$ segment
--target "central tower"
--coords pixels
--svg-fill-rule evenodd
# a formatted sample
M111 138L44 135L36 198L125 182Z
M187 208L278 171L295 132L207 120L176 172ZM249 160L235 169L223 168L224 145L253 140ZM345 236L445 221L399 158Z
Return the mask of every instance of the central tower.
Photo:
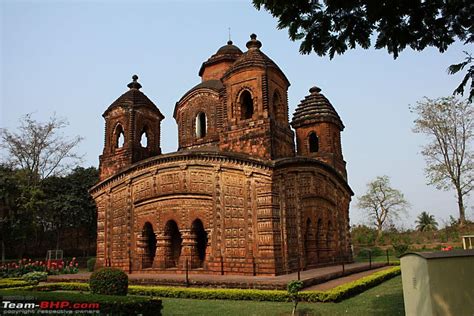
M277 65L261 51L262 43L258 40L256 35L252 34L246 45L247 51L243 52L230 41L222 47L202 65L199 74L202 78L202 82L186 93L176 105L174 116L178 124L179 136L179 149L191 149L207 147L207 149L244 154L263 159L275 159L295 156L293 134L289 124L288 114L287 90L290 85L289 81Z

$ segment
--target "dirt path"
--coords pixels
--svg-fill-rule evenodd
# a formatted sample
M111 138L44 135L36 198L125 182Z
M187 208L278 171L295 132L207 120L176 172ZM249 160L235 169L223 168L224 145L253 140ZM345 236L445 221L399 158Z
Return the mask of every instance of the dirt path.
M343 277L339 278L323 283L312 286L304 289L303 291L310 290L319 290L323 291L328 290L343 284L357 280L361 278L372 274L376 272L391 268L393 268L390 266L385 266L387 267L383 267L362 272L353 274Z

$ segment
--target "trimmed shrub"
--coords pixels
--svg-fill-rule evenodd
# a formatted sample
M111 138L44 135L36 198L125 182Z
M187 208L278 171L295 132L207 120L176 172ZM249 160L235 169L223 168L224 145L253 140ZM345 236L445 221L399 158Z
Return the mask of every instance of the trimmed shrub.
M31 284L30 282L23 280L11 278L3 278L5 279L0 279L0 289L11 288L16 288L28 286Z
M117 295L126 295L128 290L128 278L127 274L123 271L119 269L115 268L103 268L99 270L92 273L89 283L91 292L94 294Z
M93 272L95 267L96 262L96 258L94 257L87 260L87 269L89 272Z
M35 290L38 291L56 291L60 290L65 291L89 291L90 289L89 284L85 283L71 282L56 282L54 283L48 283L41 285L39 285L35 286Z
M33 283L37 283L48 280L47 279L48 274L47 272L33 271L35 272L30 272L26 274L25 273L22 277L23 280Z

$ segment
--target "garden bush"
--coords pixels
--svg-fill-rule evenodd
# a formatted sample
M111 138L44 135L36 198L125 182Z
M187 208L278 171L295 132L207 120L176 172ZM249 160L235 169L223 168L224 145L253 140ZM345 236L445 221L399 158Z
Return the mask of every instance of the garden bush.
M47 279L48 274L47 272L35 271L34 272L30 272L23 275L22 278L24 280L33 283L37 283L48 280Z
M2 278L4 279L0 279L0 289L11 288L16 288L20 287L29 286L31 283L27 281L18 279L16 278Z
M87 262L87 269L89 272L93 272L95 267L96 259L95 257L88 259Z
M119 269L115 268L102 268L92 273L89 283L91 292L95 294L116 295L126 295L128 288L128 278L127 274L123 271Z

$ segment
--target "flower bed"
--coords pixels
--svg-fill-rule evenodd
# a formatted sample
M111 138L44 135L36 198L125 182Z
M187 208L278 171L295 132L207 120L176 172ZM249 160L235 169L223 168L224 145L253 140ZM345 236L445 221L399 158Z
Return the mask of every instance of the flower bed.
M70 261L61 260L57 262L53 261L34 261L31 259L21 259L17 262L13 262L6 264L0 266L0 278L14 277L18 277L31 272L38 271L42 272L46 272L50 275L57 274L74 274L78 272L78 265L74 256Z

